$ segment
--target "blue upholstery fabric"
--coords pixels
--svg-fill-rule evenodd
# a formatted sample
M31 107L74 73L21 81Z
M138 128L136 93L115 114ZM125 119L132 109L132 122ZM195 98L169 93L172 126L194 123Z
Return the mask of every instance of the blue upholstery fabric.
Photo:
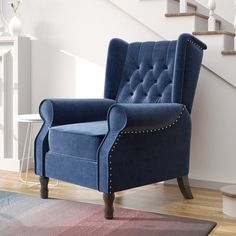
M108 128L107 121L98 121L94 122L88 122L57 126L50 128L49 133L49 150L54 153L58 153L64 155L68 155L81 158L82 159L88 159L96 161L96 156L97 150L100 144L107 132Z
M44 99L40 105L39 112L44 122L44 123L35 140L34 156L35 158L35 169L37 174L43 176L45 175L45 154L49 151L48 134L50 128L56 126L66 124L70 124L82 122L99 121L106 120L107 112L110 106L116 102L110 99Z
M111 40L108 51L104 95L105 99L45 99L40 106L40 113L44 121L43 125L35 141L35 165L36 174L50 177L89 187L103 192L110 193L139 186L182 176L187 175L189 171L189 160L191 133L191 120L190 116L204 49L207 46L190 34L183 34L175 41L145 42L128 43L119 39Z
M119 39L113 39L110 44L108 56L105 89L105 98L115 99L119 102L126 103L166 103L171 102L176 103L185 104L191 114L192 105L200 69L204 49L206 49L206 45L191 35L185 34L181 34L177 41L167 41L136 43L129 44Z
M153 42L137 43L133 43L129 45L125 64L124 69L119 91L117 97L117 101L123 103L156 103L171 102L173 72L176 45L176 41L169 42L167 41L162 42Z
M108 135L102 146L100 146L99 155L99 190L103 192L114 192L130 188L165 180L186 175L189 169L189 155L191 128L191 122L189 114L185 106L178 104L148 104L144 106L141 104L116 104L110 109L108 118L109 124L109 130ZM110 169L109 163L112 162L112 169ZM108 183L112 180L112 185ZM108 188L112 186L112 190ZM144 146L149 148L144 149Z
M45 176L50 177L57 179L75 184L78 184L82 186L91 188L96 189L98 189L97 184L97 162L91 160L81 159L77 157L68 155L64 155L55 153L51 153L50 151L46 153L45 158ZM70 170L70 174L68 174L69 169Z

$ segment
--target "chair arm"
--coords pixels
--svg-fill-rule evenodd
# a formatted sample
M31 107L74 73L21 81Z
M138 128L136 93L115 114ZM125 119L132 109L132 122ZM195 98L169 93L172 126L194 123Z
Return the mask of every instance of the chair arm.
M107 135L100 146L98 153L99 172L99 180L98 185L99 191L106 192L115 192L124 190L132 187L136 187L161 181L181 176L187 175L189 170L189 157L191 134L191 121L189 113L184 105L171 103L172 104L116 104L111 107L108 114L108 118L109 130Z
M34 147L35 155L35 170L36 174L43 176L45 175L45 153L49 150L48 137L48 132L50 127L58 125L69 124L73 123L94 121L105 120L107 115L107 112L110 106L116 102L114 100L106 99L45 99L40 105L40 114L44 122L44 123L35 140L35 149Z
M41 102L40 107L40 114L45 123L49 126L52 126L66 124L82 122L97 121L106 119L107 112L110 106L116 102L110 99L46 99Z
M183 112L187 113L190 121L189 113L184 106L186 105L169 103L170 104L116 104L111 107L108 114L109 130L114 131L139 131L157 129L164 128L173 124L178 121Z

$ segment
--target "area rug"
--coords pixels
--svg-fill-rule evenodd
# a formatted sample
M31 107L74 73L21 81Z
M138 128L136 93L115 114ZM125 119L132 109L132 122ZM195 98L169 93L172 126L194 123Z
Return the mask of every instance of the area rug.
M216 225L214 222L157 214L121 208L115 208L115 216L113 220L105 220L103 217L103 206L94 204L69 201L65 200L53 199L42 200L42 199L21 194L0 191L0 235L3 236L75 236L103 236L107 235L118 236L190 236L204 236L209 234Z

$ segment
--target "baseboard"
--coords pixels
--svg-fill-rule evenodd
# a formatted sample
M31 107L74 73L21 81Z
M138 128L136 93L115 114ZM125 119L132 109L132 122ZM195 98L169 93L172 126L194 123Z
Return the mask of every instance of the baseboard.
M20 162L19 160L11 159L0 159L0 170L13 171L18 172L20 168Z
M189 179L190 185L192 187L203 188L215 190L219 190L222 187L226 185L235 184L236 184L236 183L230 183L220 182L204 180L194 179ZM169 180L164 182L164 184L171 185L177 185L177 180L175 179L171 180Z
M18 172L20 171L21 160L9 159L0 159L0 170L2 170ZM29 160L29 169L33 168L34 166L34 161L32 157ZM24 160L23 171L27 170L26 169L26 160Z

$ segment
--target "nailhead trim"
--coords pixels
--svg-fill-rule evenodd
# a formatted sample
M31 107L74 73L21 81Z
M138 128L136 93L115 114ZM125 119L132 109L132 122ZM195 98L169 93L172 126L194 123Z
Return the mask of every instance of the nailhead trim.
M164 130L170 128L176 124L179 120L183 114L184 111L186 106L184 104L182 108L182 109L176 120L173 123L161 128L148 130L130 131L124 131L120 132L120 133L116 139L112 147L111 152L115 152L114 151L120 139L123 134L137 134L137 133L141 134L157 132L161 130ZM109 193L112 193L112 155L110 152L109 157Z
M204 49L198 44L190 39L189 39L186 41L194 45L202 50Z

